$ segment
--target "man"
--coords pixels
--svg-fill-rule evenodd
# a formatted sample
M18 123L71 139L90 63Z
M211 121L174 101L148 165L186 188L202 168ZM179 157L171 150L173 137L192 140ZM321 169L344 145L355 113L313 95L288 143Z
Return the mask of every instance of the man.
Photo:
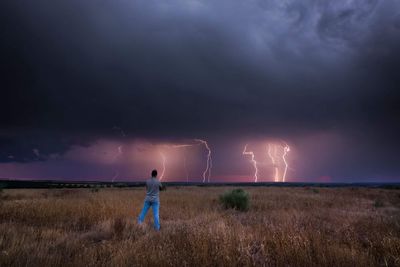
M138 224L142 224L146 215L146 214L150 207L152 207L154 220L154 228L158 231L160 230L159 215L159 193L160 189L161 191L165 189L161 183L157 178L157 170L153 170L151 174L151 178L150 178L146 180L146 195L144 203L144 206L138 218Z

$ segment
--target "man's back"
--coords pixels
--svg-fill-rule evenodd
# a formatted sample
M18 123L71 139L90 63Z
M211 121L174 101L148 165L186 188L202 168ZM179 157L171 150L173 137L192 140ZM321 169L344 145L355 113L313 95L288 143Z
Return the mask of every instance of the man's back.
M152 177L146 180L146 190L147 188L146 196L145 200L148 201L154 202L157 201L158 203L159 199L159 192L161 184L159 180L157 178L153 177Z
M154 226L157 231L161 230L160 229L159 214L159 205L160 207L159 198L159 192L162 186L161 182L156 178L157 176L157 170L154 169L151 173L152 177L146 180L146 195L143 208L138 218L138 224L142 224L149 209L151 207L153 211L154 222Z

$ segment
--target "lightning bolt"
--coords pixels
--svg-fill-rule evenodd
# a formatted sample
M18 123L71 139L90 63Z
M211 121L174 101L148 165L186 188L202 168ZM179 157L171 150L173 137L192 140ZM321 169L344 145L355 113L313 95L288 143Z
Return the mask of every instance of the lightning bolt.
M118 146L117 152L114 158L114 162L119 156L120 154L121 156L122 152L122 145Z
M119 145L118 148L116 155L114 157L113 161L114 163L121 154L122 156L122 149L123 145ZM119 131L122 137L126 138L126 135L122 128L115 126L111 129ZM115 173L113 177L112 176L112 181L113 183L118 176L119 178L119 170L115 170Z
M287 145L289 144L285 144L284 148L284 152L282 158L285 165L284 173L283 174L282 178L282 182L285 182L286 175L288 167L288 164L286 158L287 153L290 151L290 147Z
M195 145L193 144L180 144L176 145L173 145L169 147L176 148L183 148L184 150L184 152L183 163L186 176L186 180L188 183L189 177L189 175L186 162L186 154L187 150L186 152L187 147L191 147Z
M115 162L117 159L122 153L122 146L121 144L118 148L116 155L115 154L113 162ZM116 169L114 176L112 178L112 182L116 181L115 180L119 175L119 171L117 170Z
M166 158L165 156L161 151L160 154L162 161L162 171L160 177L160 182L163 178L165 173L166 165Z
M274 170L275 170L274 177L274 181L277 182L279 181L279 169L274 157L276 154L276 147L277 146L273 145L274 151L274 156L272 155L271 150L271 144L268 144L268 149L267 147L268 152L268 156L269 156L272 162Z
M177 145L173 145L169 147L178 148L184 148L193 146L193 144L179 144Z
M112 178L112 182L116 181L114 180L119 176L119 172L118 169L115 173L115 174Z
M189 173L187 168L186 153L188 147L191 147L197 145L204 145L205 149L208 151L207 156L207 162L206 167L202 174L203 178L203 182L207 182L206 181L210 182L212 165L212 158L211 156L212 152L208 144L208 142L202 139L194 139L192 140L197 143L191 144L183 144L169 145L165 145L166 148L179 148L177 149L183 148L184 150L184 154L183 163L186 175L186 180L188 183L189 179ZM162 160L163 169L160 179L161 181L164 176L166 165L166 155L161 152L159 152Z
M208 181L209 183L210 181L212 165L212 160L211 153L212 153L210 148L207 142L207 141L200 139L194 139L195 141L200 143L203 144L208 152L207 155L207 161L206 168L203 173L203 184L206 180L206 176Z
M36 160L39 160L40 156L41 156L40 153L39 149L35 148L33 149L32 150L32 151L35 155L36 156Z
M254 177L255 181L253 182L257 182L258 178L258 174L257 161L255 160L255 156L253 151L247 151L247 148L248 144L246 144L242 153L244 155L250 155L251 157L251 161L253 165L255 171L254 172Z
M184 156L183 160L184 168L186 176L186 181L188 184L189 179L189 175L186 162L186 147L184 151Z
M161 157L162 163L162 172L160 176L160 182L163 178L165 173L166 165L166 155L162 152L160 151L159 153ZM168 149L174 148L181 149L179 148L184 148L186 153L186 148L189 147L193 146L193 144L177 144L175 145L164 145L164 147ZM184 162L183 162L185 170L186 175L186 179L188 182L188 173L186 165L186 155L184 155Z
M290 149L289 145L283 141L282 140L283 146L275 144L270 144L269 142L267 149L269 158L271 159L275 171L274 176L274 181L277 182L285 182L287 171L289 167L286 157ZM280 166L282 169L282 164L278 165L278 162L283 162L284 166L283 172L281 177L280 178L279 172ZM282 160L280 160L280 156L278 154L278 148L283 148Z

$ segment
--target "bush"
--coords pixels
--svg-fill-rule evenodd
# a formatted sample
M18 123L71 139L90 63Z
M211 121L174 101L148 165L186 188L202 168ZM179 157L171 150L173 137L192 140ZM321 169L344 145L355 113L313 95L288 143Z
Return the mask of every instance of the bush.
M228 209L229 208L238 209L236 210L244 211L248 210L249 206L249 194L245 191L242 189L234 189L234 190L227 192L220 196L220 201L224 207L224 208Z

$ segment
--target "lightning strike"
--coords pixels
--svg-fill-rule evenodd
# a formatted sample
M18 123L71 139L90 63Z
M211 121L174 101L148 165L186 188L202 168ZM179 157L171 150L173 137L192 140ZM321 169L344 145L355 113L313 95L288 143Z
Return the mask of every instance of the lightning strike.
M161 151L160 154L162 161L162 171L160 177L160 182L163 178L165 173L166 165L166 158L165 156Z
M189 173L187 168L186 159L186 151L187 147L191 147L195 145L196 144L180 144L176 145L171 145L166 147L169 148L183 148L184 150L184 152L183 163L186 176L186 180L188 183L189 177Z
M191 147L194 145L192 144L181 144L177 145L173 145L170 147L177 148L184 148Z
M192 144L182 144L178 145L175 145L172 147L177 148L183 148L184 150L183 161L184 169L186 176L186 182L190 181L189 180L189 173L187 168L186 159L186 154L187 150L186 152L187 147L191 147L194 145Z
M115 156L114 157L113 161L114 163L117 159L122 153L122 145L118 146L117 152ZM117 170L116 169L114 176L112 178L112 182L116 181L115 180L119 175L119 171Z
M200 139L194 139L195 141L200 143L203 144L208 152L207 157L207 161L206 168L203 173L203 184L206 180L206 176L207 177L207 181L210 182L211 172L212 167L212 163L211 150L207 142L207 141Z
M114 162L122 153L122 145L118 146L117 152L115 156L114 157Z
M113 177L112 178L112 182L116 181L115 180L119 175L119 171L117 171L119 170L115 171L115 173Z
M122 149L123 145L119 145L118 148L116 155L114 157L113 161L114 163L121 154L122 156ZM115 126L111 129L119 131L122 137L126 137L126 135L122 128ZM115 172L114 176L112 178L112 182L114 182L117 177L118 179L119 175L119 171L118 168Z
M202 175L203 179L203 183L207 181L208 182L210 182L212 165L212 155L211 157L212 152L206 140L200 139L194 139L192 140L196 143L190 144L184 144L168 145L164 145L167 149L176 148L174 149L179 149L183 148L184 150L183 165L185 172L186 176L186 180L188 183L189 179L189 172L187 167L187 163L186 156L187 148L199 145L204 145L205 149L208 151L207 156L207 161L205 170L204 170ZM164 176L166 165L166 155L161 152L159 152L161 157L163 166L163 170L161 174L160 179L161 180Z
M286 178L287 170L289 169L289 165L287 161L286 157L290 149L289 145L283 141L282 140L283 145L274 144L268 143L267 149L268 153L267 153L269 158L271 159L272 165L274 169L274 181L277 182L285 182ZM282 148L283 149L283 153L282 154L277 152ZM281 176L279 169L283 169L282 174Z
M248 144L246 144L242 153L244 155L250 155L251 157L251 161L253 165L254 169L254 180L255 178L254 182L257 182L258 180L258 174L257 161L255 160L255 156L253 151L247 151L247 148Z
M273 148L274 152L274 156L272 153L271 144L268 144L268 149L267 147L268 153L268 155L270 158L271 159L274 170L274 181L277 182L279 181L279 170L276 160L275 162L276 151L276 147L274 144Z
M284 152L282 158L285 165L284 173L283 174L282 178L282 182L285 182L286 175L288 167L288 164L286 158L287 153L290 152L290 148L286 143L284 147Z
M37 161L39 159L41 155L40 156L40 152L39 149L35 148L31 150L33 151L32 152L35 154Z
M189 175L186 162L186 148L185 148L183 161L185 173L186 175L186 181L188 184L189 179Z

